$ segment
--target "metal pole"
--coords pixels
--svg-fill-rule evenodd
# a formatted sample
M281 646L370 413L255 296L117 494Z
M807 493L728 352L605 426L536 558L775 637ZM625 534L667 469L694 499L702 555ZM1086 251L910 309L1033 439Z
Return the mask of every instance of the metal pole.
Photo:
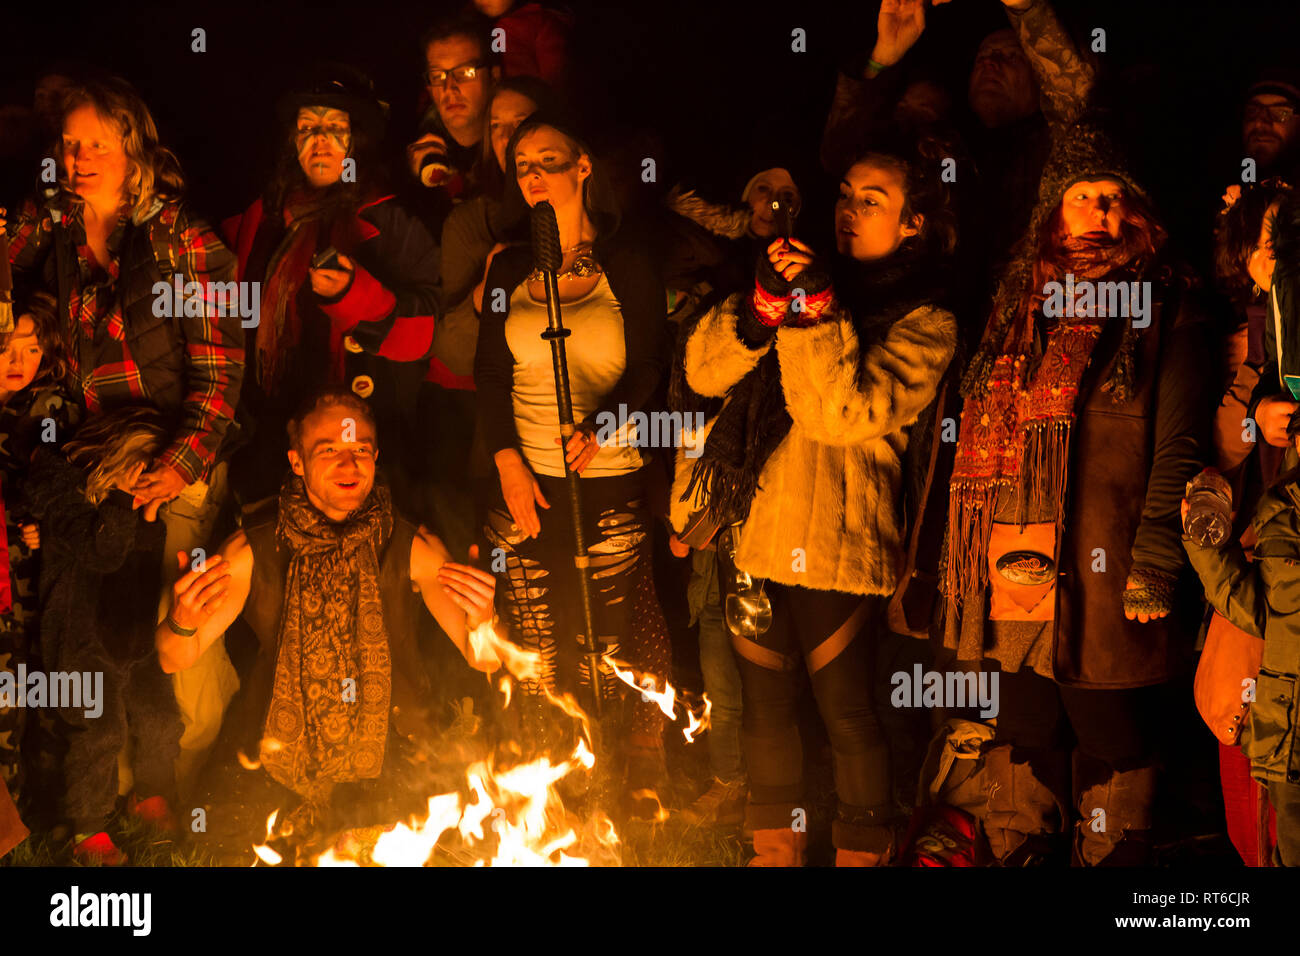
M579 591L586 637L587 656L594 704L593 716L598 719L602 716L603 704L600 679L600 668L604 647L595 632L589 581L589 559L583 526L580 476L571 470L567 458L567 445L575 430L564 339L572 332L563 327L560 311L557 274L554 270L546 269L542 273L546 292L548 328L541 336L551 344L562 445L562 459L569 489L575 540L574 564L580 581Z

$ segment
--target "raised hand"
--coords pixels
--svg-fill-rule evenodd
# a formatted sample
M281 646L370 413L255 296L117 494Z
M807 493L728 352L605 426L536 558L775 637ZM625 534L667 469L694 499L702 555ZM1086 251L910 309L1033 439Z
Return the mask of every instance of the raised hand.
M882 66L888 67L898 63L917 41L925 29L925 0L882 0L878 20L877 40L870 58Z

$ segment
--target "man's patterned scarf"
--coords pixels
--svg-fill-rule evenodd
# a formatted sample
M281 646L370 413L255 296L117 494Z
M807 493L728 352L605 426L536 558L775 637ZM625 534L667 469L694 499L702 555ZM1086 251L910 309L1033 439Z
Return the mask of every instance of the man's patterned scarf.
M326 802L334 783L378 777L384 761L391 689L391 655L382 609L379 580L379 558L392 532L394 519L389 491L378 484L360 509L341 523L330 522L308 501L302 479L290 474L281 489L277 535L292 551L285 583L285 604L281 617L276 668L261 750L262 763L273 778L317 804Z

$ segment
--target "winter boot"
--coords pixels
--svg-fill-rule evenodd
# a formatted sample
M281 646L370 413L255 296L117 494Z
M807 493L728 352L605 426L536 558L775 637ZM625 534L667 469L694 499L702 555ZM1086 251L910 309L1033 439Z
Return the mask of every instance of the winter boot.
M1151 825L1157 773L1154 765L1119 771L1103 761L1089 757L1076 750L1074 764L1076 787L1079 793L1077 805L1080 817L1076 830L1074 853L1077 863L1084 866L1144 866L1152 863Z
M695 800L692 805L682 810L679 816L689 824L700 826L734 826L743 823L747 788L743 780L730 783L714 778L708 790Z
M807 845L807 833L787 827L779 829L757 829L753 830L755 857L747 864L752 867L801 867L805 865Z
M1063 843L1064 821L1068 819L1063 802L1057 794L1064 791L1065 758L1063 754L1049 751L1033 752L1037 771L1028 760L1012 762L1013 748L1007 744L996 744L983 753L988 798L982 821L992 855L998 866L1035 866L1052 854L1058 841Z

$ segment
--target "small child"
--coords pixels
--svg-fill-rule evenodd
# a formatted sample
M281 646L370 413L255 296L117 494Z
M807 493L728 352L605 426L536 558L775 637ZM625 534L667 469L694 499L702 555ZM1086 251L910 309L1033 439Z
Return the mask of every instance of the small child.
M96 716L89 716L85 707L60 707L60 715L69 726L64 809L76 829L75 858L118 866L126 859L105 830L118 794L118 753L132 739L135 791L127 807L132 815L171 831L175 826L168 803L174 801L174 768L182 727L170 679L162 670L153 646L164 532L162 522L148 522L133 507L132 487L166 442L162 418L152 407L126 407L97 415L83 425L62 453L41 447L34 456L26 496L32 514L39 520L43 559L40 578L41 645L46 667L53 671L103 674Z
M0 670L16 675L22 665L28 673L42 669L38 653L37 554L39 539L36 524L23 514L21 493L34 448L43 442L61 442L74 424L78 405L68 397L64 382L67 372L56 315L56 299L45 293L36 293L17 305L13 331L0 335L0 498L3 504L3 521L0 525L0 649ZM52 766L56 750L48 717L42 722L38 711L0 700L0 778L29 822L38 825L43 797L54 788Z
M1232 539L1220 549L1200 545L1184 533L1183 544L1205 588L1207 599L1219 613L1245 632L1264 639L1263 661L1250 699L1249 718L1240 735L1243 752L1251 761L1253 776L1268 787L1269 800L1276 812L1278 865L1300 867L1300 749L1294 745L1300 720L1300 553L1300 466L1284 471L1260 500L1251 523L1258 537L1253 561L1248 560L1240 543ZM1300 452L1300 414L1299 410L1291 418L1286 434ZM1184 519L1190 507L1186 498L1181 505Z

